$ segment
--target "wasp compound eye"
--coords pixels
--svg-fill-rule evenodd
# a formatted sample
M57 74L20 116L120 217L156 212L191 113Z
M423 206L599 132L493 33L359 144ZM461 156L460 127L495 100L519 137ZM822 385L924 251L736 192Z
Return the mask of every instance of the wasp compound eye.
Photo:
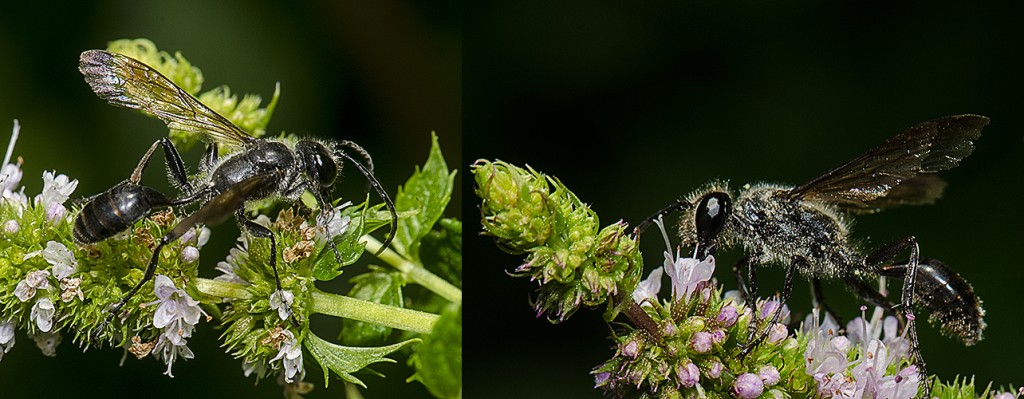
M695 219L698 242L702 245L708 243L716 237L723 229L727 218L731 210L731 199L726 193L718 192L713 192L703 196L695 210L696 214Z

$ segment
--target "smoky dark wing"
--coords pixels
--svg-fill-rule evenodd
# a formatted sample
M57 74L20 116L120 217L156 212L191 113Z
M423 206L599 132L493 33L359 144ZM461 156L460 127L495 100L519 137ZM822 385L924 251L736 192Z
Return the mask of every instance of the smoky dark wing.
M944 184L941 179L919 175L953 168L974 150L973 141L980 137L981 131L990 121L987 117L975 115L954 115L922 123L906 130L856 158L831 170L815 179L790 191L790 198L815 198L835 204L842 208L858 212L872 212L889 206L930 203L941 195Z
M255 192L266 187L270 183L279 177L273 174L260 174L246 179L231 186L211 199L199 209L180 222L174 230L191 228L201 223L210 226L218 225L244 206L247 197Z
M254 138L222 116L213 111L151 67L130 57L101 50L91 50L81 53L79 69L92 89L99 97L116 106L144 111L164 121L169 128L201 134L221 143L236 146L251 142Z

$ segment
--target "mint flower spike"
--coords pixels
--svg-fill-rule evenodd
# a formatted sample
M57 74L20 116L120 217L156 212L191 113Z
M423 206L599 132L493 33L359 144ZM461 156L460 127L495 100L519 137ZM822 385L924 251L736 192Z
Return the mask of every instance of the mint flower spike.
M597 215L559 180L529 168L525 169L500 161L478 160L472 167L477 187L474 192L482 199L481 209L484 234L494 237L501 248L509 253L529 253L527 260L513 271L517 277L528 277L539 285L534 307L538 315L545 315L553 322L564 321L582 306L594 307L606 304L610 306L606 318L614 314L620 296L627 301L639 282L642 271L642 260L634 238L629 235L623 221L601 228Z

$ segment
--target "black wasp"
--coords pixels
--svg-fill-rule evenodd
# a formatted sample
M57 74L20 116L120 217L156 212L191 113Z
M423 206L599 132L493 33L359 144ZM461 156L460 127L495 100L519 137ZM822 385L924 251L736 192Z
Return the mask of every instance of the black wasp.
M281 290L276 264L276 242L272 231L245 217L244 208L246 202L273 198L294 202L307 190L314 195L321 209L316 222L323 227L333 217L332 188L341 171L343 160L348 160L361 172L384 200L391 214L391 231L382 248L390 243L397 225L397 214L393 202L374 175L372 160L367 152L353 142L302 139L293 144L283 141L255 138L206 106L152 68L127 56L100 50L82 52L79 69L94 92L112 105L144 111L164 121L169 128L200 134L211 141L200 162L198 173L190 179L178 152L167 138L158 139L144 155L129 179L90 199L76 218L73 233L75 239L84 244L99 242L126 230L158 207L201 204L199 208L179 222L157 242L143 279L114 307L104 323L97 327L97 334L154 275L161 249L199 224L217 225L234 214L242 230L251 236L270 239L271 251L269 262L275 274L277 289ZM164 150L169 175L182 193L181 197L171 198L152 188L140 184L141 175L158 145ZM218 148L222 145L234 150L220 158ZM365 161L365 166L345 151L352 150Z
M922 374L926 373L919 349L912 308L915 303L931 311L930 322L938 325L944 334L971 346L980 340L985 326L981 302L967 281L940 261L920 257L917 240L911 235L866 253L851 239L849 214L871 213L897 205L933 203L941 195L946 183L931 173L952 168L973 151L973 144L989 121L988 117L973 115L956 115L918 124L854 159L831 170L803 185L796 187L772 184L745 185L737 193L716 182L674 203L637 227L639 233L658 217L679 210L690 210L680 217L679 231L684 246L693 247L695 256L702 259L720 249L740 245L746 254L733 269L744 297L755 298L757 289L756 267L764 265L784 265L786 269L785 283L780 300L784 303L790 296L794 274L799 273L810 280L816 304L822 301L820 280L840 280L860 299L877 306L900 309L906 316L912 353ZM880 276L903 278L902 297L897 306L871 284ZM744 354L764 340L768 332L752 332ZM903 251L909 251L909 261L895 261ZM781 305L772 316L772 324L778 321Z

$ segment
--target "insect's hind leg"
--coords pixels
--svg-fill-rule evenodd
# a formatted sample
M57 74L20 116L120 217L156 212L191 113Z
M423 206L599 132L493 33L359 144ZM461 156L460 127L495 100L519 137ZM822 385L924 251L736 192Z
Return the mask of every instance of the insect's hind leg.
M918 266L920 261L920 252L918 243L915 237L908 236L885 245L868 254L864 261L865 267L875 275L884 274L887 261L891 261L902 252L909 250L910 256L906 265L900 303L890 307L900 309L905 317L907 325L907 334L910 341L910 355L914 360L922 376L927 376L927 370L920 350L912 304ZM862 291L870 296L885 299L884 295L863 283ZM927 383L926 392L930 393L931 389L930 383ZM886 299L879 304L891 303Z

